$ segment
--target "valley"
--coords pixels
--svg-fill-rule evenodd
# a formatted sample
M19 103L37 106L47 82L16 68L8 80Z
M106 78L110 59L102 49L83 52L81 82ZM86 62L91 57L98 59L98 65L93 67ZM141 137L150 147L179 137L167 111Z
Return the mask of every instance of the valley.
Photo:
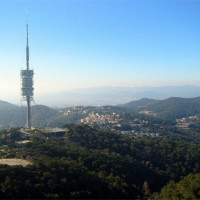
M165 134L166 130L170 128L188 129L192 129L196 127L200 124L200 100L199 96L194 98L169 98L165 100L143 99L125 104L121 104L116 106L78 106L66 108L55 109L40 105L36 105L32 107L32 115L33 127L40 128L48 128L61 127L66 124L83 124L104 130L114 131L118 133L125 134L136 137L137 136L148 136L157 137ZM0 105L0 118L1 130L10 127L24 127L26 118L25 108L6 103L6 106Z
M200 130L198 98L185 99L179 98L172 98L164 100L143 99L119 106L80 106L58 109L53 109L46 106L39 105L40 114L33 106L33 119L40 119L43 125L27 130L19 127L13 128L9 126L5 129L0 131L0 155L2 163L0 163L0 198L42 198L51 199L73 198L77 199L84 198L104 198L159 199L174 198L178 193L170 194L170 188L182 188L181 195L185 195L184 190L186 180L197 186L197 192L200 185L196 181L200 172ZM17 106L0 109L5 115L11 110L20 124L20 118L16 117L19 110ZM196 198L200 196L190 188L189 195ZM14 188L12 182L17 183ZM1 124L3 118L1 112ZM39 123L33 120L33 124Z

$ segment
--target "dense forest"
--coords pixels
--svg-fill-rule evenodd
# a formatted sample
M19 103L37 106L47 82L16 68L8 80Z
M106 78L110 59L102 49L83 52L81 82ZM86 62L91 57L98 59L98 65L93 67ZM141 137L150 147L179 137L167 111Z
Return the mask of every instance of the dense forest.
M196 199L200 197L200 162L200 146L198 141L193 140L198 134L198 132L184 133L185 137L180 137L179 133L170 134L169 130L168 137L148 138L132 138L118 134L94 129L88 126L65 125L67 131L64 137L60 138L54 137L46 137L32 132L29 137L30 142L21 146L17 146L15 140L21 140L19 129L11 129L10 131L2 130L0 133L0 141L1 149L0 156L3 158L22 158L30 161L34 164L25 167L17 166L0 165L0 198L38 198L57 199L62 198L79 199L87 198L94 199L98 198L149 199ZM187 134L190 134L190 140L187 139ZM191 187L187 187L188 183Z

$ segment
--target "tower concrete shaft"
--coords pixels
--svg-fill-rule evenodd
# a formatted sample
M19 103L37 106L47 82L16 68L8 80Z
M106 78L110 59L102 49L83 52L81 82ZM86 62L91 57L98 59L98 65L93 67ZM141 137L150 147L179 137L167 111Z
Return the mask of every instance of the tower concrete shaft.
M31 127L31 103L29 95L27 98L27 128L30 129Z

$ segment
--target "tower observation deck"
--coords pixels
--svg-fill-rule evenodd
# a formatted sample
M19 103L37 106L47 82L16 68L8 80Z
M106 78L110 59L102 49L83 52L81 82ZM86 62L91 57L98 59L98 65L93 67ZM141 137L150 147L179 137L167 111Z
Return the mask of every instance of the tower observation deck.
M21 70L21 74L20 72L21 78L21 94L22 100L27 102L27 128L30 129L31 127L31 101L33 101L33 90L34 92L33 83L33 77L34 73L33 70L29 69L29 51L28 34L28 24L26 25L27 31L27 35L26 52L26 69Z

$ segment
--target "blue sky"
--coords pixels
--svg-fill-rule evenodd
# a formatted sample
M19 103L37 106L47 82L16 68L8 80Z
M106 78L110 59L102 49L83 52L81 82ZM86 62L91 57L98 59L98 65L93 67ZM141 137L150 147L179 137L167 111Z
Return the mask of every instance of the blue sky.
M73 0L69 1L65 0L28 0L26 1L18 0L13 1L1 0L0 5L0 90L1 90L0 99L10 100L20 98L20 82L19 73L21 68L25 67L26 17L28 12L30 43L30 65L35 71L35 91L36 95L76 88L82 88L104 86L152 86L175 85L200 85L200 1L181 1L175 0L161 1L154 1L146 0L142 1L126 0Z

